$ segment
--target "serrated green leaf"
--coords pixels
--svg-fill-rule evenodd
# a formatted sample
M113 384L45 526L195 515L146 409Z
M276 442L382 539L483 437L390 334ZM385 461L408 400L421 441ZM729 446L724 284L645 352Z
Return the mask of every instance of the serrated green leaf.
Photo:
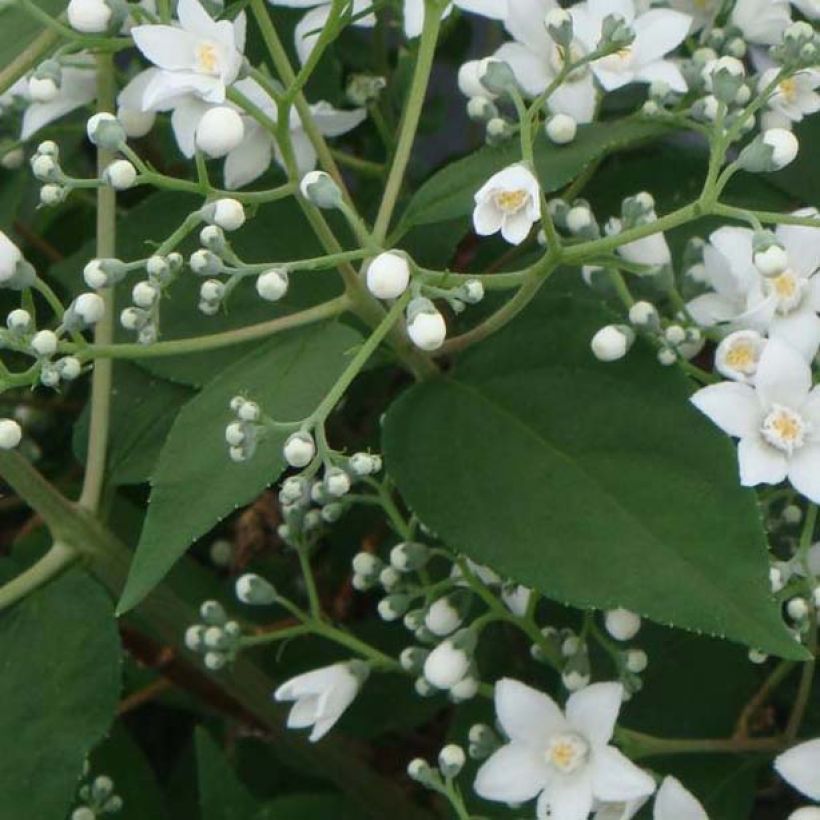
M589 338L612 318L592 304L566 299L541 299L505 331L467 354L452 376L414 387L388 411L383 444L389 468L406 500L427 526L457 549L562 602L584 607L626 607L660 622L728 638L786 657L804 658L803 651L787 631L769 588L766 544L753 491L740 487L733 445L689 404L690 383L677 371L658 367L653 352L639 344L623 362L599 364L589 350Z
M120 645L111 602L104 590L80 570L73 570L29 596L0 617L0 754L4 763L0 767L0 820L63 818L71 804L86 754L101 739L115 714L120 686Z
M401 225L405 228L439 222L464 216L472 212L474 205L474 194L491 175L509 165L520 161L520 148L515 140L498 147L484 147L474 153L443 168L423 184L412 198L401 220ZM596 159L605 154L669 132L668 126L625 119L613 122L599 123L580 126L575 141L565 146L557 146L551 143L542 132L535 140L535 159L537 172L543 188L548 192L554 191L568 183Z
M301 419L314 410L347 363L347 353L361 341L360 336L348 327L331 322L273 338L215 378L177 416L154 473L147 517L118 611L127 611L155 586L190 545L232 511L249 502L277 478L285 466L281 451L286 435L278 433L265 436L252 460L238 464L229 461L223 430L232 417L228 407L231 397L244 393L259 403L270 417L286 421Z

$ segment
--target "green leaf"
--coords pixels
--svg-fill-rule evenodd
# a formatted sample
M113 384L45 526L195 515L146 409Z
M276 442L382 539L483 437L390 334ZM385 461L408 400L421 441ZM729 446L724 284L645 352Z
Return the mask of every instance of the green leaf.
M101 739L115 714L120 686L120 645L110 599L99 585L78 570L73 570L26 598L0 617L0 753L3 763L0 769L0 820L63 818L72 801L86 754Z
M150 478L173 422L181 407L194 395L194 391L182 385L156 377L127 362L119 362L114 369L114 383L111 395L111 424L107 475L110 482L120 485L143 483ZM84 462L88 441L89 407L86 407L75 427L73 445L75 454L79 461Z
M44 28L41 23L23 10L16 8L11 4L0 10L0 66L5 66L13 60ZM39 7L56 18L67 4L64 0L35 0Z
M475 193L491 175L509 165L520 161L520 149L517 141L512 140L499 147L483 147L473 154L445 167L421 186L409 203L401 221L402 228L435 223L467 215L473 211ZM555 146L540 132L535 143L535 159L538 176L545 191L554 191L568 183L592 162L607 153L668 133L668 127L653 123L625 120L586 125L579 127L577 139L565 146Z
M229 460L223 430L232 417L228 408L231 397L244 393L259 403L268 416L284 421L300 420L314 410L346 365L346 354L361 341L359 334L347 327L332 323L273 338L214 379L177 416L152 479L152 493L145 525L119 607L120 613L132 608L159 582L192 542L237 508L252 501L263 489L276 480L285 466L281 451L286 435L274 432L263 438L252 460L237 465Z
M197 728L195 735L195 743L197 760L199 797L202 820L252 820L260 814L257 802L237 778L220 749L203 728Z
M679 371L659 367L652 352L639 343L623 362L599 364L589 351L589 338L612 318L591 303L553 298L539 300L513 325L464 357L452 376L414 387L391 407L384 427L384 447L388 466L408 504L430 528L452 546L559 601L582 607L626 607L660 622L725 637L787 657L802 658L804 653L787 631L769 590L766 544L752 490L740 488L735 452L731 442L689 404L690 385Z
M265 806L258 820L317 820L322 817L334 820L361 820L361 810L356 806L352 805L348 799L340 795L328 794L296 794L274 800Z

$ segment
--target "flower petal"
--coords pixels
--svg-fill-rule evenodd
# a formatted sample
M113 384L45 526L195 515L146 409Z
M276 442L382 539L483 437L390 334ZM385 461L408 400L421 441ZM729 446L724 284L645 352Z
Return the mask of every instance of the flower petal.
M566 703L566 717L571 726L579 731L593 746L605 746L612 737L616 721L622 705L623 687L620 683L608 682L592 684L572 694Z
M513 71L515 77L525 94L530 97L534 97L543 92L551 81L552 75L549 65L545 58L520 43L514 42L509 42L502 45L495 53L494 57L507 63Z
M768 407L776 403L795 409L799 408L805 401L812 386L811 368L803 356L799 352L782 340L772 337L761 355L756 374L756 385L762 406Z
M560 708L549 696L518 681L505 677L496 684L494 697L496 713L501 727L510 739L522 744L529 744L542 752L546 742L549 737L566 729L567 723Z
M675 778L668 775L663 781L656 796L654 805L653 820L709 820L704 808L696 798Z
M636 70L635 75L637 79L645 83L662 82L667 84L671 90L680 93L686 93L688 86L679 67L674 63L668 60L658 60L647 64Z
M574 775L553 777L549 785L539 799L538 808L538 817L550 818L548 820L586 820L593 806L593 793L589 768L584 768Z
M224 167L224 176L226 188L230 190L235 190L248 184L262 175L271 164L273 148L272 139L261 127L246 126L245 137L240 145L227 155Z
M143 25L134 27L131 32L136 46L148 60L163 69L170 71L190 69L196 64L196 49L199 42L198 38L193 34L177 27L162 25Z
M689 15L669 9L652 9L641 15L634 22L635 39L633 45L633 60L642 66L655 62L680 45L690 30L692 19Z
M714 423L730 436L741 438L756 435L762 420L762 412L759 401L754 389L749 385L732 382L724 382L707 386L699 390L689 400Z
M796 350L810 363L820 347L820 318L810 305L806 303L787 315L774 314L769 326L769 333L770 337L782 340Z
M805 277L809 276L820 268L820 228L792 225L779 225L776 231L776 235L787 251L790 265L794 271ZM795 211L794 216L811 217L818 217L818 211L812 207Z
M777 772L792 786L806 796L814 800L820 800L820 738L797 745L776 758L774 765Z
M769 445L756 435L741 439L738 446L738 455L741 484L745 486L755 486L762 483L767 484L777 484L786 479L789 463L784 453Z
M795 489L815 503L820 503L820 443L809 443L798 449L792 454L788 467L788 478ZM818 794L820 794L820 767L816 771L818 787Z
M593 793L596 799L606 801L630 801L651 795L655 790L655 781L651 776L637 766L612 745L595 751L591 764Z
M542 751L517 743L509 743L498 749L478 770L474 784L474 792L484 799L505 802L524 802L535 798L543 789L549 777L549 772Z
M507 30L517 42L524 45L532 52L546 59L551 53L553 45L544 25L533 25L533 21L542 21L548 12L559 5L553 0L514 0L509 5L504 24Z

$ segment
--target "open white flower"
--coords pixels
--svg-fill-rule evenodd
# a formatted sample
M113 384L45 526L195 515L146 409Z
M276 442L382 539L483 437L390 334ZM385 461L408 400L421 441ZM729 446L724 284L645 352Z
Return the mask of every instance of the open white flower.
M776 758L774 766L779 775L801 793L815 801L820 801L820 737L793 747Z
M96 73L92 59L78 54L75 58L76 66L64 66L61 71L61 83L56 97L48 102L31 102L23 115L21 140L26 140L42 128L79 108L89 105L96 97ZM90 64L88 68L81 67L86 60Z
M594 51L600 43L602 24L606 17L613 14L622 17L635 33L635 39L630 45L592 63L592 70L605 91L612 91L634 82L650 83L657 81L665 82L671 90L683 93L688 89L681 71L675 63L664 58L670 52L679 46L690 30L692 19L687 15L674 10L657 8L639 14L634 0L588 0L571 9L575 34L588 53Z
M268 0L274 5L292 8L300 8L309 9L304 16L296 26L294 32L294 42L298 57L302 63L306 62L314 48L322 30L330 16L332 3L327 0ZM371 13L366 13L373 5L373 0L353 0L351 12L352 18L352 25L364 28L372 28L376 23L375 15Z
M287 681L276 690L274 697L277 701L295 701L288 717L287 728L313 728L309 737L311 742L316 742L328 733L356 697L369 672L367 665L358 660L344 663L338 663L302 674Z
M774 45L779 42L784 31L791 21L791 14L788 0L736 0L730 16L730 22L742 31L744 39L751 43L759 45Z
M768 104L769 109L787 120L791 122L799 122L806 116L820 110L820 94L816 91L820 84L820 72L813 70L805 70L781 81L770 98ZM774 80L780 69L775 67L764 72L760 78L759 89L763 90Z
M565 714L550 697L512 679L502 679L495 686L495 706L498 720L510 741L495 752L479 769L474 786L476 793L485 799L509 803L525 802L538 797L537 817L553 820L586 820L596 800L604 802L629 802L650 795L655 789L654 780L609 744L622 701L623 687L616 683L595 683L568 697Z
M540 219L540 186L534 174L521 164L515 164L506 168L492 176L475 195L475 206L473 220L476 233L482 236L492 235L500 231L504 239L511 244L519 245L526 239L534 223Z
M453 4L464 11L499 20L503 20L507 12L507 0L454 0L445 11L445 16L449 15ZM420 36L424 24L425 6L424 0L404 0L404 25L405 35L410 39Z
M220 104L225 101L227 88L236 80L242 65L247 20L243 12L233 21L215 21L197 0L180 0L177 10L180 25L145 25L133 27L132 34L136 46L148 60L160 69L145 89L143 97L143 110L156 110L157 106L186 94L191 94L209 103Z
M715 352L715 368L725 378L744 383L753 384L760 358L767 341L761 334L753 330L740 330L731 333L721 340Z
M561 70L567 57L549 35L543 21L548 12L558 7L555 0L510 0L508 12L504 20L505 27L515 40L504 44L495 53L495 58L506 62L511 68L523 92L531 98L543 93ZM596 93L592 71L589 67L581 67L569 75L550 97L549 106L554 113L570 115L577 123L587 123L593 121L596 104ZM578 59L586 53L584 45L576 39L570 50L573 58Z
M813 388L811 368L800 353L778 339L769 339L758 363L754 387L736 382L725 382L704 387L691 397L693 404L729 435L739 438L738 453L741 483L746 487L760 484L777 484L788 478L794 488L813 501L820 501L820 388Z

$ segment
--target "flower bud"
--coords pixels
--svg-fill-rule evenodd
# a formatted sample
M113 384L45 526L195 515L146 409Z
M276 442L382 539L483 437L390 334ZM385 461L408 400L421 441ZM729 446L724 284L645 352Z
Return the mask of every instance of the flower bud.
M195 139L197 147L209 157L213 159L224 157L241 144L245 133L242 118L235 110L227 106L215 106L206 112L197 126Z
M81 375L82 367L80 361L76 357L70 356L66 356L57 361L55 366L61 379L65 381L73 381Z
M125 142L125 133L121 124L113 114L105 112L101 112L91 116L86 125L86 130L89 140L96 146L113 151L121 148Z
M323 485L325 490L330 496L338 498L344 496L350 491L351 485L350 479L346 472L339 468L331 468L325 472Z
M388 622L394 621L401 617L406 611L410 602L406 595L396 594L392 594L382 599L377 606L378 613L381 618Z
M228 232L234 231L242 227L246 220L244 208L238 200L231 198L221 198L205 206L202 210L204 218L214 225Z
M143 280L135 284L132 290L132 300L137 307L147 309L153 306L157 300L159 295L159 290L155 284L147 280Z
M494 95L503 95L518 89L518 84L514 73L508 63L495 58L486 58L480 61L478 72L479 80L484 89Z
M411 542L397 544L390 552L390 563L397 570L401 572L410 572L418 570L424 566L429 558L429 550L424 544Z
M571 142L575 139L577 132L577 124L574 118L565 114L557 114L548 119L545 129L547 135L551 142L558 145L563 145Z
M276 600L277 596L275 588L266 580L258 575L248 573L237 579L235 587L237 598L243 603L250 605L267 605L271 604Z
M382 466L381 457L367 453L361 452L351 456L348 462L349 468L354 475L360 477L364 477L372 475L380 471Z
M274 268L259 275L256 281L256 289L259 296L264 300L274 302L279 300L287 293L289 282L287 270Z
M40 203L46 206L52 206L60 204L64 201L68 193L67 189L59 185L50 183L43 186L40 191Z
M442 346L446 337L447 330L445 320L430 300L422 297L413 300L408 307L407 314L408 321L407 330L409 336L414 345L425 351L434 351Z
M482 99L488 102L497 96L481 83L482 60L471 60L461 65L458 72L458 87L462 94L471 100L476 99Z
M469 700L475 697L478 692L479 684L478 680L469 674L449 689L449 696L452 702L458 703Z
M465 677L470 667L471 658L467 650L471 653L475 643L475 636L470 633L472 640L459 640L467 637L468 630L463 630L453 637L441 642L430 654L424 663L424 677L434 686L439 689L449 689ZM460 647L461 642L467 645Z
M783 247L778 244L772 244L764 250L755 252L753 258L755 266L762 275L768 277L777 277L789 267L789 258L788 254Z
M639 327L656 327L659 321L658 312L654 305L646 301L638 301L631 306L629 312L629 319L631 323Z
M431 633L438 637L445 637L451 634L460 627L463 621L463 616L453 599L448 595L435 601L429 608L424 618L424 624Z
M616 361L624 357L634 342L635 335L631 328L621 325L608 325L598 331L594 336L591 342L591 348L593 353L598 360L604 362L611 362Z
M68 21L72 28L79 32L87 34L99 34L104 32L108 29L112 16L112 9L102 0L71 0L66 10Z
M56 352L58 344L58 339L55 333L49 330L42 330L34 335L30 343L31 350L39 357L48 357L52 355Z
M322 171L311 171L304 176L300 183L300 191L303 197L315 206L321 209L337 209L342 201L342 195L338 186L329 174Z
M60 168L57 162L51 157L47 155L35 154L31 160L31 166L32 172L37 180L44 182L59 180L61 176Z
M189 265L192 271L198 275L212 277L218 275L222 270L223 265L221 259L212 252L204 248L198 250L191 254L189 261Z
M75 298L66 311L64 318L64 324L68 327L72 326L77 329L94 325L105 315L105 304L101 296L95 293L84 293Z
M130 188L135 184L137 177L137 171L133 164L127 160L122 159L113 161L104 171L102 178L104 182L116 190L126 190Z
M807 601L801 597L794 597L789 600L786 605L786 611L790 618L795 621L802 621L808 616L809 610Z
M635 637L639 631L641 626L641 620L640 616L628 610L619 608L605 612L605 626L608 633L615 639L619 641L628 641Z
M438 760L440 769L445 778L451 779L458 776L466 762L466 756L463 748L455 744L449 744L441 749Z
M32 318L28 311L20 308L11 311L7 316L6 325L10 331L21 334L25 333L30 329L32 322Z
M286 441L283 448L283 454L286 462L292 467L301 469L307 466L313 459L316 453L316 446L313 437L307 432L301 431L292 434Z
M467 105L467 112L468 116L473 122L486 123L498 117L498 109L490 100L483 96L476 96L469 99Z
M352 74L348 81L346 89L346 94L347 98L354 106L363 107L378 100L387 83L385 77L361 74Z
M383 565L380 559L376 556L370 553L364 552L359 552L354 557L352 563L352 567L356 573L366 576L375 575L382 570Z
M22 439L22 429L16 420L4 418L0 420L0 449L5 450L9 450L17 447Z
M640 674L648 667L648 658L645 652L639 649L631 649L626 653L625 664L627 670L635 674Z
M544 24L549 35L556 44L567 50L571 45L574 37L572 16L565 10L557 7L550 10L546 15L544 19Z
M778 171L790 164L796 158L799 148L799 142L792 132L782 128L770 128L744 148L737 161L740 167L749 172L756 173Z
M36 103L48 103L54 101L57 97L59 93L59 86L57 81L51 77L42 77L32 76L28 82L28 94L32 101Z
M368 268L366 276L367 287L374 296L380 299L395 299L402 295L408 287L410 279L410 266L405 255L401 253L390 251L381 254L374 258Z

